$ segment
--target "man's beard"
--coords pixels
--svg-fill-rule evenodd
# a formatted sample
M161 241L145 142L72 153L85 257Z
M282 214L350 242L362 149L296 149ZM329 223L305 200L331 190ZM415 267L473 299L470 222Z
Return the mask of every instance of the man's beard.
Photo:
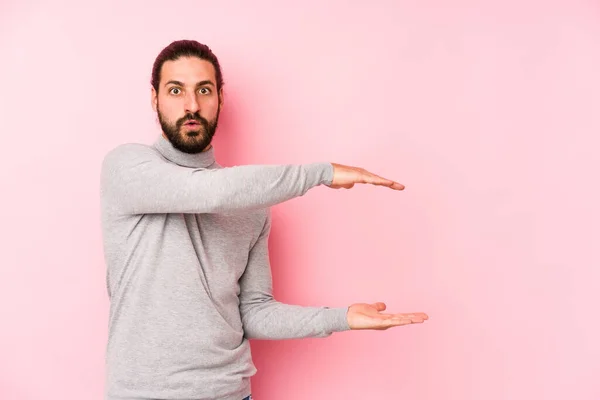
M173 146L180 151L190 154L194 154L202 152L211 142L217 128L220 109L220 105L215 118L211 122L200 116L199 112L193 113L187 113L184 117L177 120L175 124L171 124L164 119L159 109L157 109L158 118L163 131ZM183 124L191 119L197 121L200 125L193 129L186 128L183 128ZM182 132L184 129L188 132Z

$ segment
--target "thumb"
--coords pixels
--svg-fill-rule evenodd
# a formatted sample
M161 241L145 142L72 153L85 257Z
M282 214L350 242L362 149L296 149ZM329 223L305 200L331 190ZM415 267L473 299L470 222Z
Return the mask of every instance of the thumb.
M385 303L381 302L376 302L371 305L377 309L377 311L383 311L387 308L386 307Z

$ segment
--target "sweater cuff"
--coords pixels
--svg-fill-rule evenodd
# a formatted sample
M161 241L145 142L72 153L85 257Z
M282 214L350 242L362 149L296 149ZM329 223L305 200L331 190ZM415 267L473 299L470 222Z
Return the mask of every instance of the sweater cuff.
M333 180L334 170L333 164L326 162L317 162L304 165L308 174L312 178L308 181L314 182L311 184L315 186L323 184L330 186Z
M340 332L350 330L350 327L348 323L347 315L349 307L343 307L333 308L325 307L323 314L324 318L324 330L329 334L335 332Z
M325 170L324 177L322 183L326 185L326 186L330 186L332 183L334 175L334 169L333 164L329 163L322 163L325 164Z

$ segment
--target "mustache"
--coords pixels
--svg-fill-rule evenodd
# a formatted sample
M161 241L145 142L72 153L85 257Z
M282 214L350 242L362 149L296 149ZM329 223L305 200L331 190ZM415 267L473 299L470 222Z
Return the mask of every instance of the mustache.
M206 127L209 124L207 120L201 116L198 112L197 112L193 114L189 113L184 117L178 120L177 124L179 127L189 121L195 121L199 123L200 123Z

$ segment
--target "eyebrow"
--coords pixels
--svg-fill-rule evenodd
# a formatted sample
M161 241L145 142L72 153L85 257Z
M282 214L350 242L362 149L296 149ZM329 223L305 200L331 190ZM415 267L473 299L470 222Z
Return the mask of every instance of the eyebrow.
M196 85L196 87L198 87L206 85L210 85L214 87L215 86L213 82L209 80L205 80L198 82ZM183 87L184 86L185 86L182 82L174 80L169 80L171 81L166 82L164 86L166 86L170 84L172 84Z

